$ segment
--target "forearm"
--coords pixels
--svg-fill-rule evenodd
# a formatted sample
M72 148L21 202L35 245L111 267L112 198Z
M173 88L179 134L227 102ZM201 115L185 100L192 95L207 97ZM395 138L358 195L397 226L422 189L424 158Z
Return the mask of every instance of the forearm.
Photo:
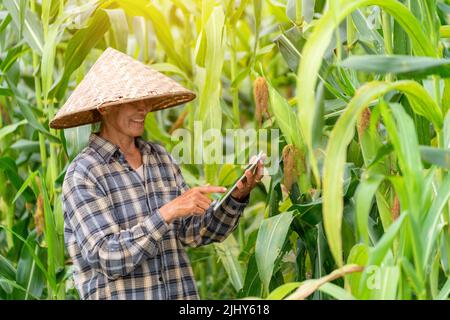
M182 243L185 245L194 247L208 244L214 242L220 242L226 239L229 234L234 231L245 208L248 203L248 196L240 201L238 201L230 197L219 207L217 211L213 211L213 205L210 206L205 214L201 216L192 216L182 219L179 229L179 237Z
M156 255L158 248L158 244L164 235L168 230L168 225L161 216L158 210L155 210L140 223L129 229L119 231L105 236L99 233L87 238L84 245L82 243L82 253L86 260L94 267L98 269L108 277L114 279L132 272L142 261L146 257L152 257Z

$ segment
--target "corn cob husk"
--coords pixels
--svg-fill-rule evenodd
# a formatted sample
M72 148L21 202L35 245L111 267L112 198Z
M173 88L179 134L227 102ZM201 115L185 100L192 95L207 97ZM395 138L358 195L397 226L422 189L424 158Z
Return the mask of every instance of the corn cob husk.
M287 190L291 192L292 185L298 181L300 170L299 164L302 159L302 156L300 150L290 143L289 145L284 146L282 154L283 158L284 174L284 184Z
M34 219L36 231L37 236L39 236L43 233L45 226L43 203L43 199L41 195L39 195L37 199L36 208L34 215Z
M259 77L254 80L253 91L256 108L255 111L255 118L259 128L261 128L262 124L263 117L263 113L270 119L270 115L268 111L268 106L269 94L268 87L266 81L263 77Z
M366 130L367 130L370 125L370 121L371 113L370 109L367 107L362 112L359 118L357 128L358 126L358 134L360 138Z
M397 195L395 195L393 205L391 209L392 219L394 221L399 218L400 212L400 205L399 200Z

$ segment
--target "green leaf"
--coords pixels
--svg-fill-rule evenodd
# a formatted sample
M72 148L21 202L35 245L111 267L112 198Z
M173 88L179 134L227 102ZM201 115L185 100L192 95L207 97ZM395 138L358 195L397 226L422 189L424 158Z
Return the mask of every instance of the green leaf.
M55 61L56 49L57 45L60 41L63 31L58 22L54 22L56 23L52 24L46 36L45 43L43 50L41 65L42 90L44 98L44 105L49 104L48 98L53 82L53 75L55 67Z
M450 277L445 283L443 287L439 293L437 299L438 300L447 300L450 294Z
M298 70L297 85L297 89L296 93L298 109L298 120L300 124L301 131L307 147L310 165L318 185L320 185L320 178L316 159L312 143L312 137L313 121L315 113L315 90L323 57L331 41L334 31L345 18L355 10L371 5L378 5L392 16L403 27L410 37L413 45L414 50L417 55L436 57L437 55L435 47L424 33L419 22L403 4L395 0L343 0L336 9L327 11L317 22L302 52L303 57ZM342 258L337 258L337 248L334 248L334 254L340 263ZM429 106L425 106L429 111Z
M64 57L64 71L58 85L53 88L51 95L55 94L59 101L62 99L68 84L70 77L74 71L78 69L90 52L104 36L110 27L109 17L105 11L101 9L97 9L86 28L81 29L76 32L68 42Z
M247 265L247 269L243 288L239 294L239 297L244 297L248 296L255 297L259 297L263 295L263 286L260 279L259 275L256 261L255 254L252 254L249 259L249 261Z
M421 238L425 248L422 265L425 267L431 264L430 259L433 251L436 244L438 235L444 226L443 224L439 224L444 209L448 204L449 199L450 195L450 174L446 174L444 179L433 202L431 207L426 215L425 221L422 227L422 231Z
M389 249L390 249L393 242L404 222L409 213L402 213L399 217L389 228L375 246L375 247L370 250L369 254L369 258L368 265L379 265L384 258Z
M23 125L28 123L28 121L24 119L14 124L11 124L4 127L0 129L0 140L1 140L6 136L12 133L19 127Z
M289 282L291 283L286 283L272 291L266 298L266 300L280 300L284 298L294 290L298 288L301 284L301 282Z
M9 180L16 190L20 189L23 183L23 180L18 173L18 169L15 162L12 158L8 157L1 157L0 160L0 170L4 170ZM32 190L27 189L23 193L26 201L32 203L35 199L31 191Z
M111 25L111 47L116 49L125 53L127 52L128 38L129 31L127 19L126 15L122 9L105 9L105 12L108 14Z
M408 197L408 202L402 204L410 211L415 218L419 217L421 209L421 200L423 181L423 177L422 173L423 169L422 163L420 157L418 140L413 121L407 114L401 105L395 104L391 104L389 110L383 101L380 105L383 118L389 137L394 147L403 176L405 180L405 186ZM391 112L394 117L391 116Z
M397 266L382 266L379 270L375 271L380 275L380 288L372 291L371 299L384 300L395 300L397 296L397 291L399 283L400 275L400 268Z
M15 98L22 114L31 126L37 130L45 135L50 141L55 142L60 142L59 138L53 135L47 130L44 127L33 112L31 107L26 99L22 97L17 87L13 84L11 80L7 77L6 79L9 86L15 94Z
M445 169L450 169L450 148L446 149L436 148L428 146L420 146L419 148L421 157L423 161L427 162L427 163L435 165Z
M443 130L443 137L444 143L443 147L447 149L449 149L450 147L450 112L447 112L447 115L445 116ZM450 89L449 92L450 94ZM449 101L450 103L450 98Z
M347 148L353 138L356 121L360 113L374 100L393 90L398 90L406 93L408 97L417 102L414 109L417 113L419 104L425 108L427 104L428 112L427 116L431 117L433 108L436 108L436 124L442 126L442 120L437 106L422 86L413 81L400 81L392 83L374 82L367 83L359 89L356 95L350 102L332 130L327 146L323 174L323 214L324 226L331 251L338 265L342 265L342 245L341 230L343 203L343 185ZM412 173L416 180L420 182L420 171L422 167L418 151L413 145L418 145L414 129L409 121L405 120L399 122L402 143L396 142L397 149L404 169ZM419 184L415 183L408 187L418 191ZM397 111L396 116L406 119L403 112ZM395 134L395 128L389 131ZM400 110L399 105L396 110Z
M368 172L368 176L362 180L358 186L356 193L356 215L357 223L359 234L366 244L369 245L369 234L368 221L373 199L377 190L384 179L384 176L380 175L370 175Z
M293 219L293 212L285 212L265 220L263 222L260 227L257 238L255 251L257 264L260 277L266 291L268 292L270 281L271 280L275 261L280 253L288 232L291 223Z
M243 285L243 274L241 266L237 258L239 254L239 246L236 240L233 235L229 235L226 240L220 243L214 243L214 246L218 255L221 260L224 267L235 290L238 291L242 289Z
M185 72L175 65L170 63L155 63L148 66L160 72L171 73L181 76L185 81L189 82L191 81Z
M39 152L39 142L37 141L31 140L19 139L13 144L9 147L18 151L23 151L27 153L30 153Z
M394 240L399 232L405 220L410 215L407 213L402 213L399 217L386 231L375 247L369 250L369 258L366 266L379 266L383 260L390 249ZM359 285L359 289L358 296L362 297L364 293L368 294L368 288L366 288L367 281L369 269L365 269L362 275Z
M364 55L356 56L357 55L349 57L340 63L338 64L342 67L364 72L382 74L401 74L411 79L421 79L429 75L438 75L444 78L450 77L450 59L440 59L428 57L417 57L401 55Z
M296 116L292 108L288 103L272 86L269 86L269 90L270 102L271 108L274 115L277 123L286 139L288 144L293 144L299 148L303 147L302 143L301 136Z
M321 278L304 281L302 284L294 293L287 297L288 300L301 300L305 299L309 296L315 291L325 284L337 279L348 274L357 273L362 271L363 267L362 266L351 264L353 265L346 265ZM341 297L350 298L350 296L335 288L327 288L332 290L324 289L333 294L335 293Z
M332 283L324 283L318 290L329 295L334 298L338 300L355 300L355 297L344 289Z
M91 133L91 124L87 125L79 126L72 128L64 129L64 135L66 142L66 146L68 154L71 159L75 158L76 155L81 152L81 150L87 146L88 144L89 137Z
M12 90L8 89L10 88L0 87L0 96L12 96L13 94Z
M198 73L197 72L196 84L199 89L198 111L195 118L202 121L202 126L205 133L210 129L220 130L222 126L222 110L220 102L221 86L221 75L224 62L225 41L224 30L225 17L221 7L214 7L207 21L203 30L205 36L204 40L206 45L205 54L205 68L197 67ZM204 147L204 157L207 164L205 168L205 173L207 181L212 184L216 183L215 181L218 168L212 157L212 152L208 152L208 148L210 147L210 143L205 140Z
M3 277L4 278L8 280L14 281L14 280L16 276L16 270L10 261L4 257L0 254L0 281ZM1 288L9 294L10 294L14 291L13 290L12 286L5 282L0 282L0 288Z
M16 277L16 270L11 262L4 257L5 256L0 255L0 276L7 278L5 279L14 280Z
M143 0L123 0L119 1L115 1L120 7L124 9L127 14L131 16L142 16L148 19L152 22L154 32L158 40L163 47L166 54L171 58L171 62L177 64L184 72L188 72L191 70L191 66L185 57L180 55L176 49L176 43L172 35L170 26L166 18L160 10L151 2Z
M359 41L363 41L365 43L371 43L376 53L380 54L385 52L384 41L383 39L377 30L371 26L368 20L361 12L361 10L355 10L351 15L353 22L358 33L358 37Z
M34 249L33 248L23 237L13 230L5 226L0 224L0 229L3 229L10 232L16 237L22 241L24 245L29 251L29 252L33 258L36 262L36 264L46 277L46 279L51 283L49 284L53 287L57 286L55 282L51 282L52 280L48 275L47 270L44 266L39 257L34 253Z
M16 298L22 300L22 299L27 300L29 296L34 297L40 297L46 284L46 280L44 275L41 270L40 271L36 265L36 262L27 247L22 247L22 248L17 268L17 276L16 280L18 284L22 286L26 291L22 293ZM30 234L27 241L34 250L35 254L38 255L43 256L42 251L36 243L34 234Z
M28 177L24 182L20 188L17 192L12 202L14 204L17 200L22 194L29 186L30 183L35 177L38 173L38 171L34 171L36 172L31 173Z
M60 257L57 256L58 250L58 243L57 238L55 221L53 211L50 202L45 180L39 172L40 178L42 182L42 194L44 207L44 211L45 229L44 233L47 246L48 254L47 259L48 271L48 275L50 278L51 283L56 283L56 271Z
M13 0L3 0L3 4L8 11L12 18L14 24L18 32L20 32L21 21L23 21L23 27L24 25L23 34L24 38L28 44L37 54L42 55L44 48L44 41L42 25L34 13L27 9L24 18L21 17L22 12L20 6L21 1Z
M420 281L414 268L407 258L403 257L400 260L400 264L407 280L411 287L416 293L419 296L424 293L425 289L426 290L423 286L421 281Z
M15 288L24 292L27 292L27 290L21 286L19 285L14 281L8 280L9 279L4 279L0 278L0 285L5 284L9 285L10 286ZM34 299L39 299L38 297L31 295Z
M366 266L368 261L369 251L369 247L365 244L359 243L354 245L350 251L349 255L347 259L347 264L354 264L362 266ZM358 294L359 284L360 286L361 273L354 273L347 276L350 286L352 295Z

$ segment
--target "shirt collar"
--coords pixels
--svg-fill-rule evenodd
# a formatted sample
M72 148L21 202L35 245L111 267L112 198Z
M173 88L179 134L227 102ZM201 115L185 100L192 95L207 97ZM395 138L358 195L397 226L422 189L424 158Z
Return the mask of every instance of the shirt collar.
M98 132L96 133L91 133L89 140L89 146L98 152L103 159L108 163L110 162L111 158L121 153L119 146L100 136ZM140 136L135 138L135 143L141 152L142 155L151 153L151 145Z

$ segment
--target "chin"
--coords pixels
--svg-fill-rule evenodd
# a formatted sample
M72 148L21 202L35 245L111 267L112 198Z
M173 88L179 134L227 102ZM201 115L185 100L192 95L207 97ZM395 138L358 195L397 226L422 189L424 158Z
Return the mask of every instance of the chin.
M132 134L133 138L134 137L142 136L144 132L144 130L140 130L142 131L134 131Z

